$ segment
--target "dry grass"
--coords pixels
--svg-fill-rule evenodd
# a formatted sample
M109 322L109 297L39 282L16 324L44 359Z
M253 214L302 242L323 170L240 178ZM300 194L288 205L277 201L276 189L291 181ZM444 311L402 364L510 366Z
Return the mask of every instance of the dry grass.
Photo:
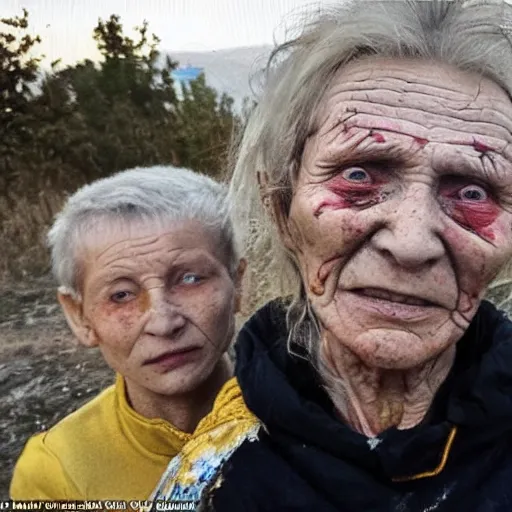
M55 215L62 207L65 197L64 193L49 190L38 194L34 200L30 200L25 197L0 197L0 266L0 278L4 280L10 278L18 279L26 276L43 274L49 269L49 262L48 251L45 244L45 235Z

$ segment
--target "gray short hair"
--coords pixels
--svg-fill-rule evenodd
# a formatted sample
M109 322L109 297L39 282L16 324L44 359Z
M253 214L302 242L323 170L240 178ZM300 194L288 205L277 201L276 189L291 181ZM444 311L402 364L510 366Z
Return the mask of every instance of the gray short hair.
M336 73L350 62L369 56L388 58L409 58L439 61L465 71L475 72L496 82L510 95L512 91L512 7L502 0L446 0L376 1L349 0L310 14L299 26L299 35L279 46L273 51L266 69L264 86L258 104L250 116L239 145L234 152L236 162L230 189L230 196L241 228L251 239L244 245L253 251L249 258L262 272L271 267L274 275L284 277L276 295L292 295L293 299L288 318L291 337L296 332L295 340L301 339L309 348L317 333L302 284L298 266L292 255L285 252L272 218L276 211L287 216L292 196L292 183L298 172L306 139L313 130L318 106ZM269 267L269 253L274 265Z
M219 242L226 255L226 266L233 277L238 263L237 241L229 214L226 200L227 190L225 186L206 176L187 169L168 166L151 167L130 169L96 181L81 188L70 197L49 231L47 239L51 251L53 272L62 291L79 297L79 280L80 270L77 257L80 241L84 234L110 220L133 221L147 221L159 223L179 220L197 220L219 234Z

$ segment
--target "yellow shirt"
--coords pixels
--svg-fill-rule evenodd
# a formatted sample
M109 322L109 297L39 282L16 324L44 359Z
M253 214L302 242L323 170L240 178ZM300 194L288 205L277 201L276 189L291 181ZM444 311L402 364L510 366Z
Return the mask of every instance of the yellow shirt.
M29 439L16 465L10 489L11 499L74 499L127 500L147 499L159 481L169 462L193 436L177 429L163 419L148 419L135 412L127 402L123 378L118 376L116 384L108 388L90 402L65 418L48 431L36 435ZM232 378L224 385L217 398L211 413L204 418L197 428L201 431L222 420L222 409L230 416L235 402L242 415L250 414L246 409L236 379Z

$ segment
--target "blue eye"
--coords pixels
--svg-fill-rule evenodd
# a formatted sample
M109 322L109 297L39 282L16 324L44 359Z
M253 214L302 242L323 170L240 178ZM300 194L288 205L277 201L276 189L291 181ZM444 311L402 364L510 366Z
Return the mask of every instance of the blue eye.
M484 201L488 198L486 191L482 187L475 185L470 185L465 187L459 191L459 197L464 200L479 202Z
M182 282L185 284L195 284L199 282L200 281L200 277L198 275L191 273L186 273L188 274L184 274L182 278Z
M372 181L370 176L364 169L357 167L351 168L345 170L342 174L343 178L347 180L347 181L351 181L361 183L368 183Z
M118 303L123 303L127 302L132 299L135 295L131 292L127 291L120 291L111 295L110 298L113 302Z

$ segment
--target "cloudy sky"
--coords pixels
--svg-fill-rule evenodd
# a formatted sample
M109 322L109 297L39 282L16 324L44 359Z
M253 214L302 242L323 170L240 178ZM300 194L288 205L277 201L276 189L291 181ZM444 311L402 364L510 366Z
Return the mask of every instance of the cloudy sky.
M21 14L23 6L29 11L32 30L40 35L43 41L39 48L40 52L46 55L46 63L61 57L64 64L87 58L96 58L97 54L91 33L99 17L106 18L111 14L119 14L127 31L145 19L149 22L150 29L161 38L161 49L172 51L202 51L272 43L274 37L281 38L290 18L306 8L316 7L327 0L0 0L1 17Z

